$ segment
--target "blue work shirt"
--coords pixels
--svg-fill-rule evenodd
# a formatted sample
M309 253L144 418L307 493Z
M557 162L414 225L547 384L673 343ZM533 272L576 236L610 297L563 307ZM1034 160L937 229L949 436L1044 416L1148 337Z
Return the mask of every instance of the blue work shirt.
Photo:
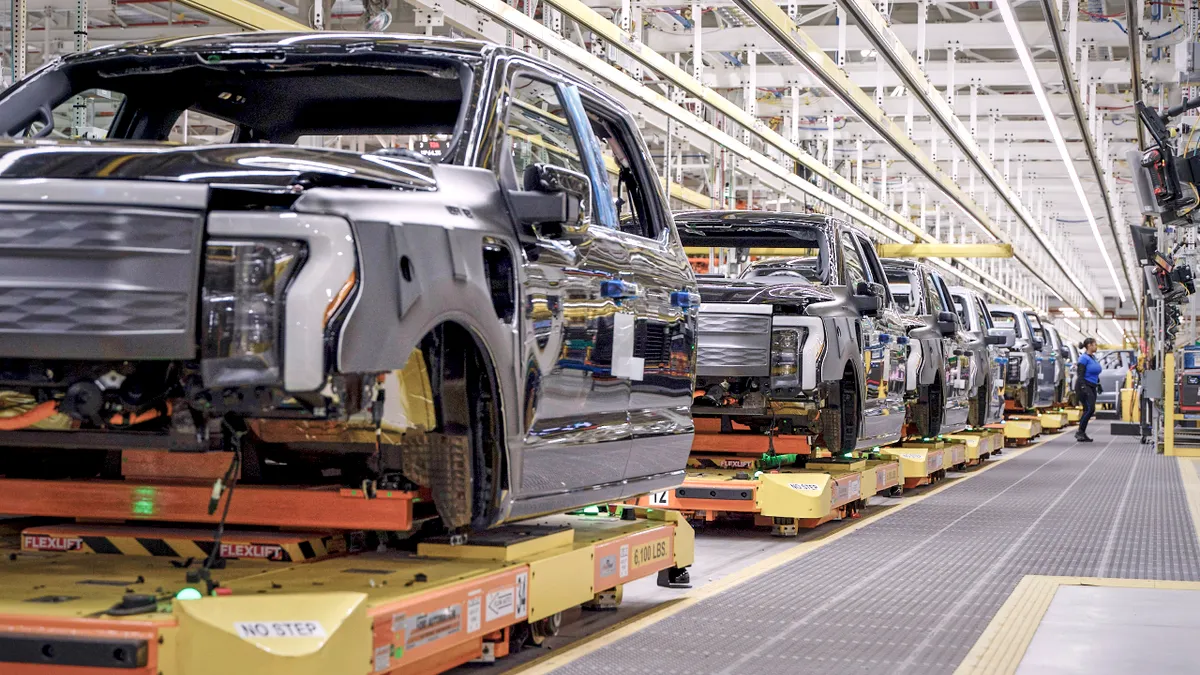
M1084 353L1080 355L1079 364L1084 367L1084 380L1093 384L1098 384L1100 375L1102 371L1102 367L1096 359L1090 354Z

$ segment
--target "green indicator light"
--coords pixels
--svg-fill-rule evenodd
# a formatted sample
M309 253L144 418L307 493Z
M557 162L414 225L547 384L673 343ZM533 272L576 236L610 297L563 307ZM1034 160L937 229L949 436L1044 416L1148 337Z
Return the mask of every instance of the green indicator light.
M175 599L180 600L193 600L200 599L203 597L200 591L193 588L188 587L182 589L176 594Z
M133 498L131 504L131 511L134 516L153 516L156 512L156 488L143 486L133 489Z

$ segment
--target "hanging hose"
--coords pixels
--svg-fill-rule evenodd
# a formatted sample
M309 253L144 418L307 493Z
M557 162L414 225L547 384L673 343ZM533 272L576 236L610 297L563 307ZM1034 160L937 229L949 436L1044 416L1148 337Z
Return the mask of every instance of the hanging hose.
M14 431L23 429L48 419L57 413L57 403L53 401L46 401L27 411L11 417L0 417L0 431Z

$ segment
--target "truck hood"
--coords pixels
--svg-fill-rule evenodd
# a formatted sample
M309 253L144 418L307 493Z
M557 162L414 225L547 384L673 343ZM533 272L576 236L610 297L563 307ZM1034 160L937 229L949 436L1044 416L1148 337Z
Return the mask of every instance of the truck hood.
M721 303L768 304L794 307L801 309L812 303L834 300L834 293L826 287L816 286L809 283L770 283L746 279L717 279L701 278L698 282L702 302Z
M437 190L433 165L419 156L362 154L339 150L267 144L240 144L191 146L151 143L88 141L75 142L21 141L0 141L0 178L24 179L51 178L149 180L205 183L243 189L300 192L309 187L339 186L428 191Z

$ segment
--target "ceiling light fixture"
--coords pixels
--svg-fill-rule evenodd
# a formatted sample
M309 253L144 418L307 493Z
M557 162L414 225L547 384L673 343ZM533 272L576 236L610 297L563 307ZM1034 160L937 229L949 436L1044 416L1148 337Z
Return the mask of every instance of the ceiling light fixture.
M1014 15L1010 0L999 0L997 4L1018 56L1042 112L1067 173L1081 204L1085 216L1122 302L1127 300L1106 247L1103 241L1095 218L1061 131L1033 62L1029 49L1024 40Z

